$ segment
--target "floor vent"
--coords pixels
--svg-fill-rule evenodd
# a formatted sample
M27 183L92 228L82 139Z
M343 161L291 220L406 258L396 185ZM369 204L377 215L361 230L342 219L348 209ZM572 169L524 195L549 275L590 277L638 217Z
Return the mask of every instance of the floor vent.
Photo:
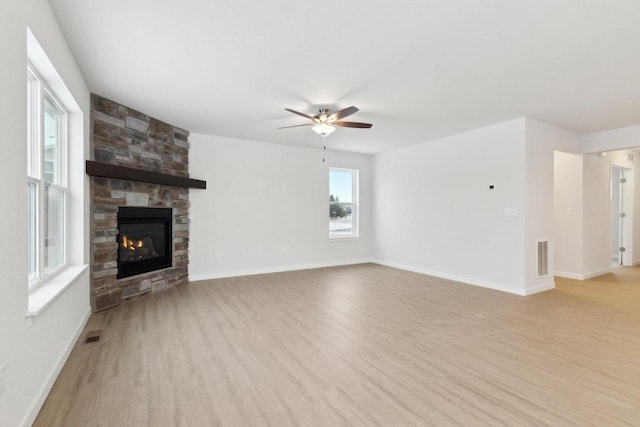
M90 333L89 331L85 337L84 344L94 343L99 341L101 337L101 331L91 331Z
M542 277L548 275L548 240L542 241L537 241L537 276Z

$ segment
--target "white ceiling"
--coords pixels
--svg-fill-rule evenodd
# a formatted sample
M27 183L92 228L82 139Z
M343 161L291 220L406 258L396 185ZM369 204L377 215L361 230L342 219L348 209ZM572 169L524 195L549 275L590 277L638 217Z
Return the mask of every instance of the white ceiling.
M396 0L304 1L282 0L49 0L91 91L193 132L269 142L314 146L372 154L526 115L571 130L584 133L640 124L640 0ZM305 123L305 119L284 111L286 107L313 114L322 106L337 109L354 105L362 110L347 120L374 123L373 129L340 129L324 140L307 128L276 130L281 126Z

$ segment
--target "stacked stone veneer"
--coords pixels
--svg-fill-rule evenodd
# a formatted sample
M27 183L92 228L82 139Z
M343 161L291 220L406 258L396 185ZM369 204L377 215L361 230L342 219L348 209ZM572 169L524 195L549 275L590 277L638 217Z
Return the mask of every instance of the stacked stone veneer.
M91 177L91 303L94 311L99 311L154 292L188 282L189 204L188 189L126 180L96 177ZM144 114L99 96L91 95L91 152L94 161L184 177L188 177L188 132L152 118ZM173 208L173 267L117 280L117 213L120 206L163 207Z

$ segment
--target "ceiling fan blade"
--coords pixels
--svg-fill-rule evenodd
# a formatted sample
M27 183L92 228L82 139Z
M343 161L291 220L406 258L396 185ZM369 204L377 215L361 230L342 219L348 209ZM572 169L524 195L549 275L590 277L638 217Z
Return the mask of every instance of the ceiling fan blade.
M367 123L353 122L337 121L333 121L332 125L341 127L362 128L371 128L372 124Z
M291 109L285 108L285 110L298 115L306 118L312 120L314 119L314 117Z
M309 124L304 124L288 126L280 127L278 129L292 128L297 127L311 126L315 124L313 123L307 123Z
M334 120L339 120L346 117L351 115L354 114L360 110L358 108L354 106L350 106L350 107L345 108L334 113L329 116L329 119Z

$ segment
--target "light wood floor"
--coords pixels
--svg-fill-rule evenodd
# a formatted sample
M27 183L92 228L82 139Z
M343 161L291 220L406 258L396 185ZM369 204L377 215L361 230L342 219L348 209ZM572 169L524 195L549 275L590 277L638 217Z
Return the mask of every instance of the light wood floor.
M626 268L585 282L557 279L557 289L526 298L375 265L353 266L205 281L163 292L92 316L86 330L103 330L100 343L77 344L34 425L41 426L419 426L640 425L640 268Z

